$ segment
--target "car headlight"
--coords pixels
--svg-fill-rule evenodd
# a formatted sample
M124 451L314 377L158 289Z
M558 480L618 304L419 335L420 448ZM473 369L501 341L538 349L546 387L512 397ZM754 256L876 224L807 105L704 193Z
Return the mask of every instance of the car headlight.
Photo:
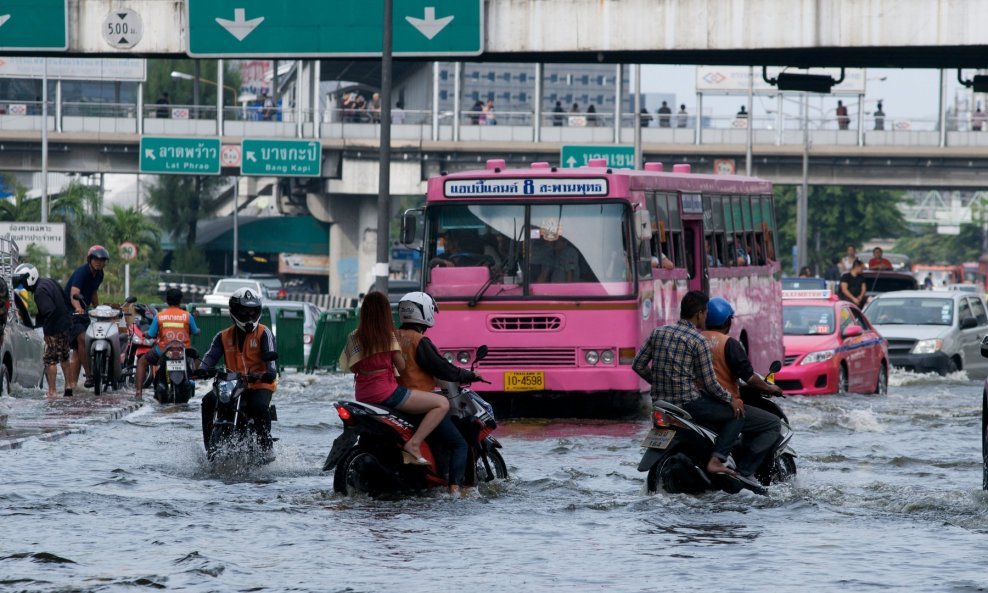
M917 354L931 354L940 351L943 345L943 339L925 339L923 340L919 340L912 349L912 353Z
M585 359L588 364L592 365L596 365L599 359L599 355L598 355L597 351L591 350L585 351Z
M818 351L807 354L800 363L801 365L818 363L827 361L833 358L835 351L831 349L831 350Z

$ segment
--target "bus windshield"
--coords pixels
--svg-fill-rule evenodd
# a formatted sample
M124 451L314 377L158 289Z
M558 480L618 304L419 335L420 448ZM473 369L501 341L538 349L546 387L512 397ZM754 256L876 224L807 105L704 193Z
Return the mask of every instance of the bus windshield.
M606 203L554 204L466 204L436 205L430 208L426 246L426 258L429 270L428 289L434 296L451 298L472 297L480 291L483 299L530 297L582 298L631 296L635 293L627 204L610 202Z

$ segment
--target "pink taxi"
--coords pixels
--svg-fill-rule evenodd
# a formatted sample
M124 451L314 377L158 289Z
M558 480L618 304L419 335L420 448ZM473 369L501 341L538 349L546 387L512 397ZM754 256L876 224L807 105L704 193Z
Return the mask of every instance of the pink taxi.
M785 356L783 369L776 373L776 382L786 393L810 395L845 394L849 392L886 394L889 368L887 342L876 330L860 310L851 303L840 301L827 290L802 290L798 291L783 291L783 337Z

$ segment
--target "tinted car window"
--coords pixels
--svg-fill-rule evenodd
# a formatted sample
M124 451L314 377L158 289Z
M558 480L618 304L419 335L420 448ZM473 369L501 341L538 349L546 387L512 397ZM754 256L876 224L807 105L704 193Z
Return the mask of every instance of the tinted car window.
M832 306L808 306L785 306L783 310L785 335L822 335L834 333L834 311Z
M822 278L800 278L784 277L782 280L782 290L823 290L827 288L826 280Z
M988 313L987 313L984 305L980 299L971 299L972 308L979 325L984 325L988 324Z
M954 299L934 298L897 298L890 296L876 299L866 307L865 313L876 325L938 325L949 326L953 325L954 313Z

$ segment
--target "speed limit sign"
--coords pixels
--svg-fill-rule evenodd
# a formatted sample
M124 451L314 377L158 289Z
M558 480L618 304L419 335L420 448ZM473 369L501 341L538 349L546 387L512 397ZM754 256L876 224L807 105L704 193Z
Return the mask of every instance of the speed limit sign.
M138 249L136 245L131 242L124 242L119 245L118 251L119 250L120 258L126 261L132 261L136 259L138 254Z
M221 167L240 167L241 165L242 154L240 145L223 145L221 151Z
M713 170L714 174L723 175L733 175L736 171L734 159L716 159L713 164Z

